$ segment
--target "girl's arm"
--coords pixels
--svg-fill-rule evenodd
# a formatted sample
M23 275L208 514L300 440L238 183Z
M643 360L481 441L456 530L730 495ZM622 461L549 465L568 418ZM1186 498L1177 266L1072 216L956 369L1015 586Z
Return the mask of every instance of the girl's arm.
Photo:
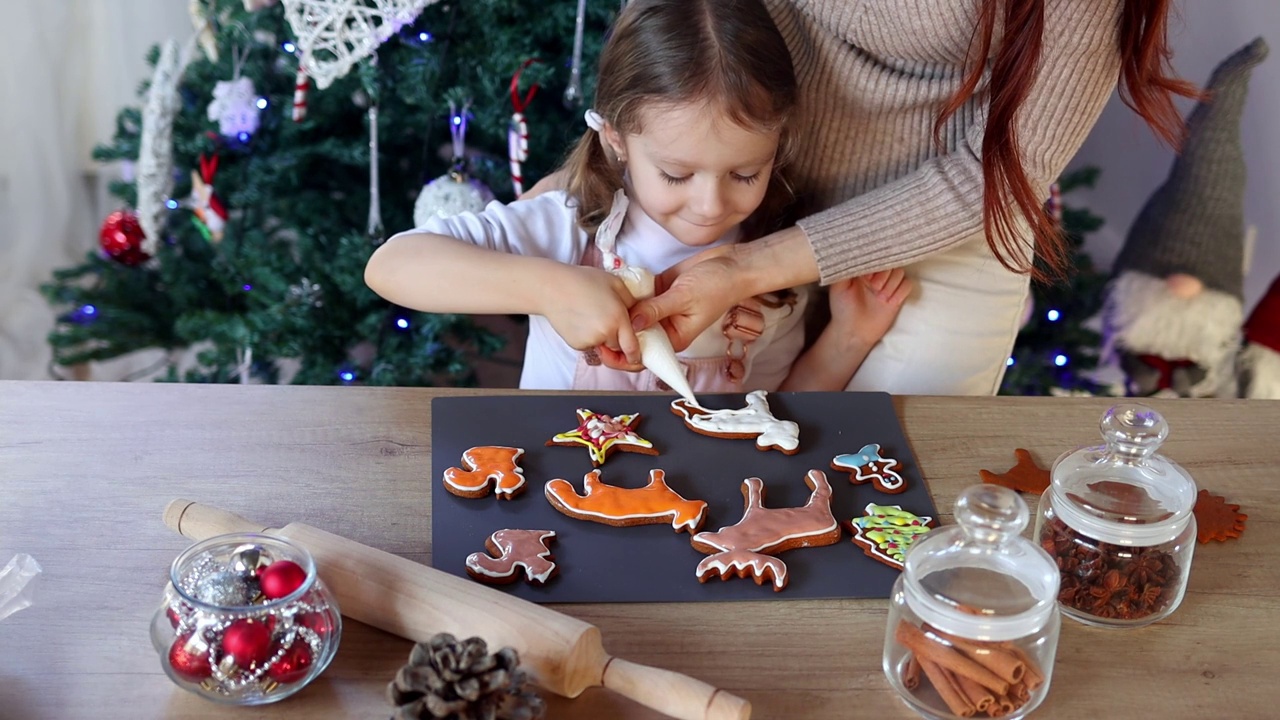
M831 320L816 341L796 362L780 391L838 391L843 390L872 349L892 325L913 286L900 268L841 281L830 286Z
M374 292L395 304L421 311L447 313L544 315L570 347L585 350L616 339L624 355L639 357L638 344L629 322L628 307L635 302L620 279L599 269L567 264L546 258L515 255L478 246L440 234L409 233L396 236L377 249L366 266L365 281Z

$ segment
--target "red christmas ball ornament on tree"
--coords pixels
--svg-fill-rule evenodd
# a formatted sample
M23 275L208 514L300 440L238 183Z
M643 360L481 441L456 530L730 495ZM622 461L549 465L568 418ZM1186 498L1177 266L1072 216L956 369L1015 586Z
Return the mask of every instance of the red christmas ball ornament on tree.
M109 214L102 224L99 235L100 246L107 255L124 265L132 267L143 263L150 257L142 248L145 237L137 217L132 211L119 210Z
M305 582L307 575L305 570L296 563L288 560L278 560L265 568L261 573L259 579L261 591L268 599L276 599L285 597L297 590Z
M177 636L168 653L168 662L176 674L185 679L194 682L199 682L211 675L212 671L207 651L202 642L192 642L195 638L190 634Z
M235 659L236 665L242 668L250 668L266 660L270 655L272 641L271 632L264 623L249 619L243 619L233 622L224 632L222 638L222 650Z
M266 673L268 677L282 684L292 683L304 679L311 669L313 660L311 650L303 640L297 639L284 652L283 656L269 667ZM272 656L281 649L278 642L271 647Z

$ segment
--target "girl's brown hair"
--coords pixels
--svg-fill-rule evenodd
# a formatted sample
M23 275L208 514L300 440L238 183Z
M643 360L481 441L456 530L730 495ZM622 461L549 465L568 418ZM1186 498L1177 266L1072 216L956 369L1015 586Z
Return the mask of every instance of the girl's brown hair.
M969 100L979 83L991 48L998 14L1003 10L1003 37L991 68L989 109L982 150L984 184L983 221L989 247L1004 267L1017 272L1029 272L1039 280L1064 277L1069 264L1065 239L1043 206L1046 189L1033 187L1026 174L1016 126L1016 115L1031 89L1041 58L1046 0L981 0L973 57L979 59L968 72L960 89L948 101L935 124L935 138L940 144L945 121ZM1117 35L1121 57L1121 98L1139 114L1162 140L1177 149L1184 139L1185 125L1173 102L1173 96L1202 97L1194 85L1172 75L1167 29L1172 0L1125 0ZM1036 255L1043 264L1043 270L1018 251L1019 243L1015 221L1018 216L1025 218L1034 236Z
M785 124L797 102L796 80L789 50L761 0L631 0L620 14L600 55L594 109L623 136L641 132L641 109L654 106L702 103L744 128L767 132L782 130L779 150L762 204L743 225L747 240L775 229L792 194L781 172L792 146ZM615 191L623 186L623 165L603 148L598 133L587 131L567 158L567 192L577 207L578 223L591 237L609 211Z

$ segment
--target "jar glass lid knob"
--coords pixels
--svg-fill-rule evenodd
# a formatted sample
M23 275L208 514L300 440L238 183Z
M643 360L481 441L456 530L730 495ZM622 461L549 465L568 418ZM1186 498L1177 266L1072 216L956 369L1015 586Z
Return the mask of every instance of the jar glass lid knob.
M1103 416L1100 423L1101 432L1107 443L1118 452L1143 457L1152 454L1168 436L1169 426L1161 414L1147 406L1134 403L1124 403L1110 408Z
M1029 513L1027 506L1018 494L995 485L983 484L966 488L958 498L955 510L955 520L970 540L979 543L1002 544L1019 535L1028 523Z

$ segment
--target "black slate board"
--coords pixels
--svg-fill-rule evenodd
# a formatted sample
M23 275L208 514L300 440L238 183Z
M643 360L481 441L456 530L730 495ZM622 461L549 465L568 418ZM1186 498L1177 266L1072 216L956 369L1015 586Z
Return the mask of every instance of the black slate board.
M893 505L936 520L937 512L907 442L888 393L838 393L769 393L768 399L773 415L800 424L800 449L794 456L756 449L754 440L722 440L693 433L670 409L670 395L512 396L434 398L432 403L432 555L434 567L466 578L465 557L484 550L488 535L503 528L556 530L557 536L550 545L560 573L541 588L522 580L499 588L535 602L656 602L888 597L899 571L867 557L846 530L836 545L792 550L778 555L787 565L791 583L780 593L742 577L698 583L694 569L705 555L691 548L689 533L675 533L669 523L620 528L570 518L555 510L544 497L544 484L554 478L566 478L581 494L584 476L592 467L586 447L545 447L551 436L577 428L577 407L611 415L642 413L637 431L660 451L658 457L615 451L601 468L601 480L613 486L640 487L647 483L650 468L664 469L668 486L688 499L701 499L710 504L703 532L738 523L743 513L742 480L753 475L765 481L765 507L803 506L811 492L804 480L808 469L822 469L833 488L832 509L842 527L869 503ZM478 445L507 445L526 449L521 464L528 483L525 492L511 500L460 498L446 491L441 478L446 467L460 466L463 451ZM837 454L858 452L867 443L880 443L882 456L898 459L908 490L894 495L880 493L869 484L853 486L847 473L831 469L830 462ZM744 395L709 395L698 399L707 408L739 408L745 406Z

